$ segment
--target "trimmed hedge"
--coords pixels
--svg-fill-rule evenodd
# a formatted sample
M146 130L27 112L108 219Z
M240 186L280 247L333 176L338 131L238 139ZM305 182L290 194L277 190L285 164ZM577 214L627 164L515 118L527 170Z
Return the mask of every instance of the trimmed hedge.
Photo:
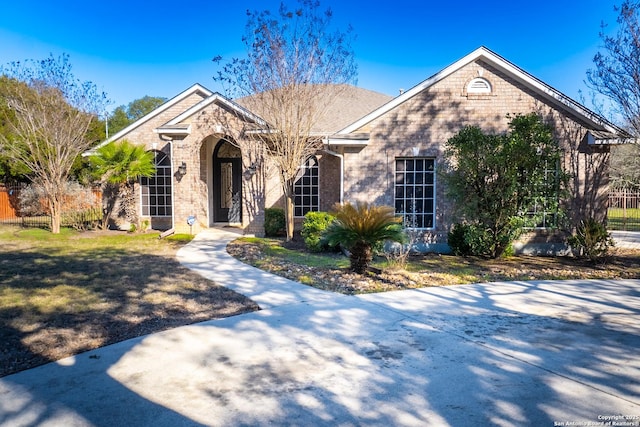
M322 236L325 230L335 218L334 216L326 212L308 212L305 216L303 221L301 234L308 249L313 252L320 252L329 250L332 248L322 241Z
M265 211L265 220L264 224L265 234L268 237L275 237L284 236L286 233L286 229L285 214L283 208L266 208Z

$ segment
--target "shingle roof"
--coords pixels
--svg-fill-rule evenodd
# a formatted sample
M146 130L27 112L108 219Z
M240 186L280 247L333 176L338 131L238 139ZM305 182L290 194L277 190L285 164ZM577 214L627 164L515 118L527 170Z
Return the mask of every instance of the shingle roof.
M319 121L313 131L319 133L333 134L393 99L393 97L385 94L349 85L340 85L341 93L333 102L326 114Z
M373 111L393 99L392 96L346 84L339 85L325 85L320 87L320 90L326 91L326 97L319 96L318 99L323 99L332 98L332 102L328 105L323 114L314 125L312 129L312 133L317 134L329 135L334 133L352 123L367 114ZM252 103L249 97L236 99L235 101L246 108ZM334 91L338 91L337 96L336 95Z

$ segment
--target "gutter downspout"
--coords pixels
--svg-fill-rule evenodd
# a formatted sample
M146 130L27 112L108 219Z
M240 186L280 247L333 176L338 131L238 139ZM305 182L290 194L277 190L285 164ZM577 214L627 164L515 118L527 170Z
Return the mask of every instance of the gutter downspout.
M326 153L339 158L340 160L340 176L339 189L340 187L339 194L339 202L341 206L344 204L344 155L333 151L329 149L330 147L328 140L328 138L325 138L325 143L328 148L324 149Z
M175 177L174 176L174 161L173 138L171 137L165 138L165 135L161 134L159 136L162 141L168 142L170 147L170 151L169 155L171 160L171 204L172 202L171 210L172 214L171 215L171 229L175 231L175 185L173 181Z

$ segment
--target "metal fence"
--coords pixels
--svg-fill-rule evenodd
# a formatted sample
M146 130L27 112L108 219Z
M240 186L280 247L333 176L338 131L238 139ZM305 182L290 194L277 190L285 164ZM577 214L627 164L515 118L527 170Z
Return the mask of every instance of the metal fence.
M21 183L14 184L0 184L0 224L16 225L26 227L49 228L51 224L51 219L49 215L32 215L21 212L20 205L20 193L26 189L28 185ZM91 189L95 199L90 201L81 209L70 210L63 208L62 221L62 226L78 228L90 228L99 222L102 218L101 193L100 189Z
M640 191L624 190L614 190L609 193L608 200L608 228L612 230L640 231ZM28 186L24 184L0 184L0 224L8 224L26 227L37 227L46 228L50 227L51 221L49 215L28 215L20 213L19 194ZM96 201L85 209L64 212L62 220L63 226L84 227L90 227L102 219L101 191L96 188L92 190Z
M609 193L608 224L608 228L612 230L640 231L640 191L634 190L614 190Z

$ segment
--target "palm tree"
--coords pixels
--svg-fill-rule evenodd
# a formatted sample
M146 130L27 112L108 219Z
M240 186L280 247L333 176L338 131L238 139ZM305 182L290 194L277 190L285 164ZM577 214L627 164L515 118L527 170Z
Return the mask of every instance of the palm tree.
M388 206L374 206L364 202L354 205L348 203L338 208L335 214L335 219L325 231L324 238L328 244L334 246L341 244L350 251L350 267L355 272L361 274L367 270L373 258L373 248L378 244L388 240L404 243L406 239L402 226L402 219L395 216L394 209Z
M144 146L134 144L126 140L108 144L100 147L91 159L96 171L105 185L106 206L103 218L103 228L106 228L118 200L121 200L121 210L125 212L125 217L138 228L138 217L134 205L134 197L133 184L139 177L151 177L155 174L154 153L150 151L146 151Z

